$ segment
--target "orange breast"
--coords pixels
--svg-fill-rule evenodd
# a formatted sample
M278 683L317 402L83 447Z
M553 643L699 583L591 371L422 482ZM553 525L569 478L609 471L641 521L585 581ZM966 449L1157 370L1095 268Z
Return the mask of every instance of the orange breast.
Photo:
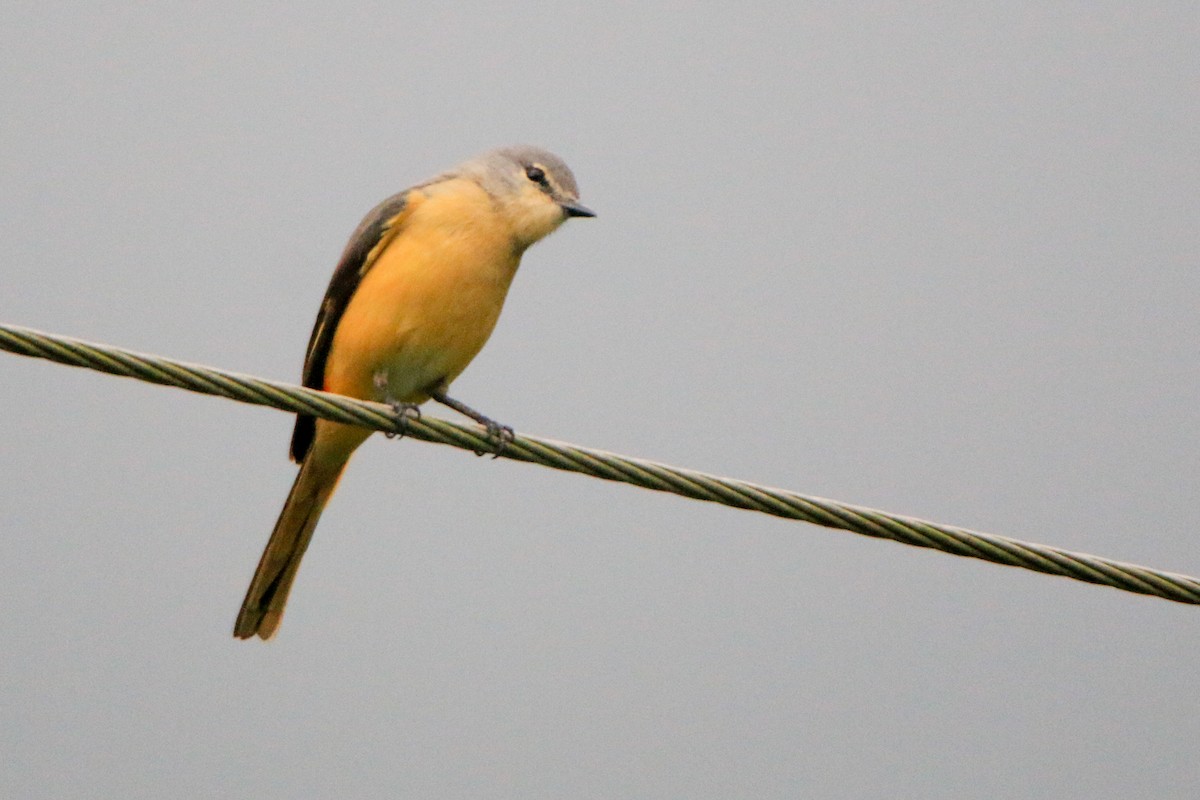
M386 374L389 399L420 403L429 398L424 391L439 380L451 381L460 374L485 344L495 325L519 260L503 220L495 211L490 199L475 183L458 178L414 192L401 229L376 258L351 299L335 333L326 367L325 386L328 391L369 399L384 399L374 387L375 374Z

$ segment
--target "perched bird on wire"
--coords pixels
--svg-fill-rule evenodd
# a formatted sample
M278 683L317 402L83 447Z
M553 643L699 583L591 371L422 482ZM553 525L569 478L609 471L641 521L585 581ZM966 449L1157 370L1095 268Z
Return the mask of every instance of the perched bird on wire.
M494 150L383 201L365 217L351 238L332 277L311 334L303 371L303 385L352 397L391 403L402 417L418 415L417 406L433 398L484 425L498 452L513 432L447 395L448 387L486 343L496 323L523 252L571 217L591 217L595 214L580 203L574 175L560 157L536 147L516 146ZM234 627L236 638L270 638L279 626L291 585L318 521L353 451L372 433L369 429L298 415L291 443L291 456L301 466L250 585Z

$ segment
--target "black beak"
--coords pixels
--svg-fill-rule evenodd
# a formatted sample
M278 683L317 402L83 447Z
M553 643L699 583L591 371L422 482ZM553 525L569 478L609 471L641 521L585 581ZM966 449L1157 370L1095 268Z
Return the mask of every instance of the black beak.
M595 217L596 213L577 202L563 202L559 204L567 217Z

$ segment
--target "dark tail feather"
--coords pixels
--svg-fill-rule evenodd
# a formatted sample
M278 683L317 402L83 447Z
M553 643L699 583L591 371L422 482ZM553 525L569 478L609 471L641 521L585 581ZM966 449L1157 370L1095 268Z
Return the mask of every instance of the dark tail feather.
M273 635L280 624L288 595L303 556L326 504L335 489L345 463L319 465L311 452L300 469L261 558L235 623L234 636L243 639L258 636L265 640Z

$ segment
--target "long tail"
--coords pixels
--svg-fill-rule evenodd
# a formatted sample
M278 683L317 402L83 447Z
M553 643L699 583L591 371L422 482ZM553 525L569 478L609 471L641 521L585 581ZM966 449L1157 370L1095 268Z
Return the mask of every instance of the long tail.
M235 624L233 636L243 639L258 636L265 640L272 636L280 624L288 595L303 556L326 504L332 495L346 464L346 458L330 463L310 452L302 464L253 577Z

